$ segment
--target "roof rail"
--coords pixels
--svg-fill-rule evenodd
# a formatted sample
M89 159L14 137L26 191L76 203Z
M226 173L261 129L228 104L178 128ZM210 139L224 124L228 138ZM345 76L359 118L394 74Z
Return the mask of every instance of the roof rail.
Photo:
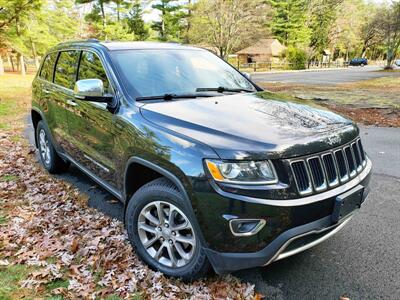
M99 40L94 38L91 38L86 40L88 42L92 42L99 43L100 41Z

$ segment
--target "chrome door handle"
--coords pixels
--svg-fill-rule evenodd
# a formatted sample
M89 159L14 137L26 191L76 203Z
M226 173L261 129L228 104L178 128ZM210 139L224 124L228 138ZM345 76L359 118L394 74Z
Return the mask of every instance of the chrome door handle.
M78 105L75 101L71 100L67 100L67 104L73 106L77 106Z

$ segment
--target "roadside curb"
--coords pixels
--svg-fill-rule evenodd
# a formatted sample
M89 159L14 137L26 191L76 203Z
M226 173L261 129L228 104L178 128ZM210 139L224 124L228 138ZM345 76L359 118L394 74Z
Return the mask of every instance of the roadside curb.
M249 74L254 75L261 75L268 74L287 73L294 73L309 72L313 72L328 71L343 70L348 69L348 67L342 67L338 68L318 68L314 69L296 70L280 70L272 71L256 72L252 72Z

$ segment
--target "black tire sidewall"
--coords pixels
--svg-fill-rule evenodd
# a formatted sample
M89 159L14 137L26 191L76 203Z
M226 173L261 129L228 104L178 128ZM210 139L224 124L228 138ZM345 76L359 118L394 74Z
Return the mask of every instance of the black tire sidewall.
M172 188L158 184L151 184L151 183L144 186L136 192L130 201L126 210L125 219L126 228L128 232L129 239L132 245L141 259L151 267L152 269L160 271L168 276L179 277L185 280L191 280L197 278L197 275L201 273L204 265L208 263L202 244L199 231L187 210L183 204L184 199L178 191ZM138 233L137 223L138 217L141 211L145 206L154 201L161 201L170 203L178 207L186 216L190 222L195 233L196 243L196 248L192 260L185 266L173 269L163 265L158 262L149 255L141 243Z
M39 121L39 122L36 129L36 138L38 145L39 155L42 165L50 172L52 172L55 168L55 152L49 131L47 127L44 123L43 121ZM40 144L40 138L39 134L41 130L44 130L48 143L50 150L50 162L47 164L44 160L41 153Z

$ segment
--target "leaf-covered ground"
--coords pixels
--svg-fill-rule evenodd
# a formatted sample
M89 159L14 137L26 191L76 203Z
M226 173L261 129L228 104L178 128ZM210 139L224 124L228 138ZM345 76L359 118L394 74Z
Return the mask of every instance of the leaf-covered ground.
M216 276L191 283L184 283L178 280L164 277L161 273L153 271L140 261L127 240L127 235L121 222L106 216L87 205L87 197L69 184L48 174L36 161L35 149L22 138L23 123L29 102L29 88L32 77L22 77L15 75L8 75L0 79L0 158L0 299L132 299L251 299L261 297L254 293L254 286L240 281L230 276L224 278Z
M0 136L0 197L1 201L0 250L0 273L10 268L11 272L18 272L18 268L22 268L26 275L19 283L21 289L0 293L0 298L18 298L23 296L46 295L59 295L65 298L105 298L112 295L122 298L166 298L170 299L197 298L209 299L214 298L249 299L254 296L254 287L231 277L220 278L216 276L209 279L188 284L172 279L168 279L158 272L152 271L138 259L129 243L122 223L112 219L87 206L87 198L72 186L47 174L35 160L35 150L25 145L23 141L15 141L14 134L3 132Z

